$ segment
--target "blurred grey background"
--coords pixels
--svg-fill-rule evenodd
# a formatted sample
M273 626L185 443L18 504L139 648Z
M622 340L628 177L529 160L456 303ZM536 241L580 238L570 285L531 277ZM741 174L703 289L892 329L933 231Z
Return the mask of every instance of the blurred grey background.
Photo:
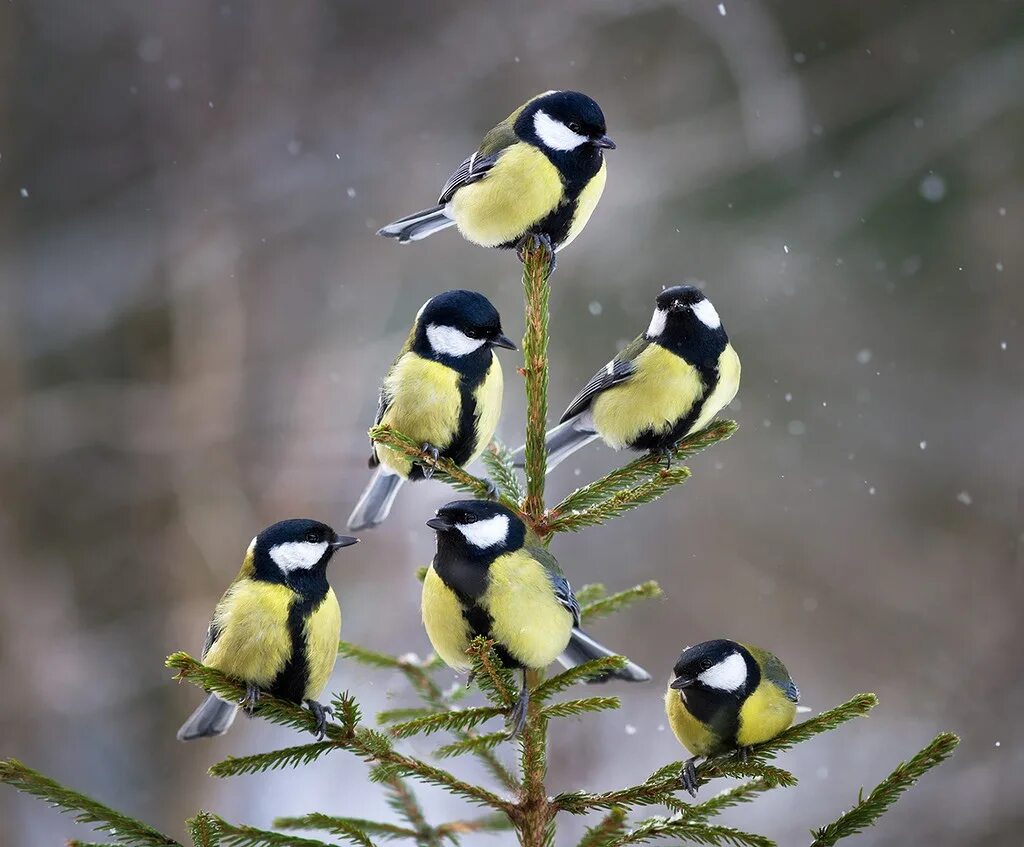
M265 827L277 813L392 815L360 764L343 752L303 770L218 782L205 769L221 757L296 743L294 733L241 719L227 738L184 747L173 734L200 694L171 682L162 660L173 649L199 651L209 614L258 528L281 517L307 515L342 524L366 479L367 439L378 383L423 300L446 287L477 287L496 301L512 337L523 331L516 257L471 247L451 231L409 248L373 236L378 225L431 203L443 181L490 126L535 92L578 87L602 103L615 141L606 196L584 235L561 256L552 298L552 413L646 321L662 284L703 280L745 362L736 437L693 461L693 479L657 504L553 546L575 585L601 580L613 590L656 577L668 598L594 626L595 633L653 670L659 684L622 690L623 710L554 727L551 789L624 786L681 754L663 723L660 682L683 645L726 634L779 652L816 710L868 689L882 698L873 716L784 756L802 783L732 814L730 821L797 845L942 728L963 734L962 748L858 844L1019 845L1024 781L1021 620L1024 190L1024 5L1008 0L493 3L154 3L12 0L0 9L0 750L177 835L197 807ZM384 651L427 653L413 571L433 553L424 519L451 495L440 483L404 489L392 520L334 566L347 638ZM88 831L6 787L0 790L0 843L35 847ZM332 686L357 692L367 711L409 700L400 679L340 661ZM552 475L554 497L623 459L596 447ZM519 443L525 408L514 356L503 354L507 378L502 438ZM423 798L434 821L464 814L463 804L429 789ZM583 825L566 819L560 845Z

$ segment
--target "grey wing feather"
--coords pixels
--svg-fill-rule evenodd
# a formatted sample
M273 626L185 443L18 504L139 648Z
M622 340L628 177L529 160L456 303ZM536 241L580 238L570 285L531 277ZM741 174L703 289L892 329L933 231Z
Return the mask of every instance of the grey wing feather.
M202 652L202 658L204 659L211 648L216 641L220 634L220 628L216 626L215 621L211 621L209 625L206 638Z
M573 626L577 628L580 624L580 606L569 583L553 555L543 548L539 547L532 547L528 550L544 568L548 575L559 603L573 615Z
M574 417L586 409L597 395L611 387L628 379L635 373L636 368L633 361L615 358L597 373L584 387L561 416L560 424Z
M374 421L375 426L381 423L386 412L390 405L391 399L387 395L382 385L378 399L378 407ZM371 440L371 453L368 462L369 468L376 468L379 464L379 460L376 451L376 444Z
M478 151L463 161L447 180L438 199L439 204L446 204L458 189L482 179L493 166L497 160L497 155L483 155Z
M800 694L799 690L795 683L791 679L783 689L783 692L788 699L794 703L798 703Z

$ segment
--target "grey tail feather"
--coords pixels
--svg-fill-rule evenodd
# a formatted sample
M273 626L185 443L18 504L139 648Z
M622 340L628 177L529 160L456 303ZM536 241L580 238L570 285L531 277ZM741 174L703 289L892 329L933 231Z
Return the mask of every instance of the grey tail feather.
M376 526L385 520L389 514L399 489L404 481L402 477L381 467L378 467L349 517L347 526L349 530L356 531Z
M227 732L233 722L237 708L236 704L224 700L214 694L210 694L185 722L178 731L177 736L178 741L188 741L196 739L221 735Z
M453 226L456 222L447 216L443 205L438 205L405 217L385 226L378 230L377 234L385 237L396 238L401 244L424 239L435 232Z
M601 645L579 629L574 628L568 645L565 650L558 658L558 662L568 669L588 661L609 656L622 655ZM604 682L610 679L616 679L632 682L645 682L651 679L650 674L641 667L632 662L628 661L622 669L611 671L604 675L590 680L595 683Z
M559 464L579 449L600 436L596 433L582 425L581 416L577 416L549 430L546 435L547 461L547 469L549 473ZM512 459L514 467L523 467L525 463L525 447L521 447L513 453Z

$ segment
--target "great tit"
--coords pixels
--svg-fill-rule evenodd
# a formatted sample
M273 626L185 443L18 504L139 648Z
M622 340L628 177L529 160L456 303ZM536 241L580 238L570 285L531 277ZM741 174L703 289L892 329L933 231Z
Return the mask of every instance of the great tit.
M526 720L529 697L526 669L542 669L557 659L564 667L573 667L589 660L617 654L594 641L579 629L580 607L557 562L514 512L493 501L463 500L445 504L427 524L437 532L437 552L425 576L422 595L422 617L428 637L441 660L458 671L471 667L466 651L474 637L481 636L494 640L496 653L506 667L524 670L520 697L509 718L515 736ZM648 681L651 675L630 661L624 667L594 681L616 678L632 682Z
M648 329L618 354L587 383L562 415L560 424L546 435L547 467L549 471L592 440L601 438L609 447L668 454L679 440L707 425L734 397L739 387L741 364L713 305L695 286L683 285L666 288L656 299L656 307ZM517 465L523 466L524 448L520 448L513 457Z
M426 302L417 315L405 345L387 375L380 391L375 424L383 423L422 444L424 451L435 457L446 457L462 467L477 458L490 442L500 417L503 389L503 372L493 347L515 350L517 346L503 334L499 313L485 296L474 291L454 290L437 295ZM403 480L429 478L433 469L414 462L405 454L375 443L371 448L370 468L377 468L348 520L348 528L354 531L378 525L387 517Z
M462 162L442 188L437 205L405 217L380 229L377 234L406 243L419 240L455 224L466 240L485 247L515 248L528 233L546 238L555 251L567 245L582 231L601 197L607 176L603 150L616 148L606 133L605 117L599 105L589 97L576 91L548 91L526 102L486 134L478 150Z
M665 696L666 713L677 740L694 755L686 764L683 775L683 787L695 797L697 785L694 761L701 756L714 756L737 748L745 755L747 747L768 741L787 729L793 722L800 693L781 660L766 650L724 639L716 639L685 648L676 663Z
M316 702L334 669L342 620L338 601L326 578L326 568L336 550L357 543L358 539L336 534L328 525L309 519L292 519L276 523L260 532L249 545L240 571L215 608L202 653L204 663L247 685L247 695L239 705L210 694L178 731L177 738L184 741L223 734L231 727L238 705L252 708L263 692L300 705L304 701L317 720L317 735L323 738L330 709Z

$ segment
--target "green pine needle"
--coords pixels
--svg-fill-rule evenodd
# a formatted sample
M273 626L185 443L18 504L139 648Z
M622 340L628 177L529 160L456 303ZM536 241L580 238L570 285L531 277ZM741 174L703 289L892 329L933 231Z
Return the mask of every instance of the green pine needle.
M483 453L481 458L488 470L490 476L497 486L500 493L510 501L518 504L524 499L525 495L517 473L514 467L511 451L501 442L495 439Z
M489 700L500 708L509 708L516 702L518 695L518 687L513 677L513 672L502 665L493 648L493 641L480 637L475 637L467 651L471 661L473 674L477 685Z
M200 811L192 818L185 822L194 847L217 847L220 843L220 830L215 816L205 811Z
M219 817L213 816L218 826L221 847L334 847L323 841L260 829L255 827L231 824ZM361 847L375 847L372 841L367 838L349 838Z
M575 684L598 678L611 671L618 670L626 666L628 660L621 656L610 656L589 661L568 669L546 680L531 692L531 700L540 703L548 699Z
M318 759L329 751L339 749L337 744L332 741L321 741L248 756L238 757L231 756L211 766L208 771L211 776L221 778L257 773L309 764Z
M899 764L894 771L865 797L861 797L856 805L835 821L813 832L814 840L812 847L832 847L838 840L858 833L869 827L927 772L940 764L952 755L960 740L955 734L944 732L936 736L930 743L907 762Z
M766 837L728 827L692 822L679 815L668 818L656 817L647 819L608 843L610 847L619 847L630 844L640 844L663 838L671 838L706 845L734 845L734 847L775 847L775 843Z
M577 595L577 599L581 604L581 622L589 623L597 619L626 609L641 599L658 598L663 596L662 590L656 581L651 580L615 594L585 603Z
M338 652L339 656L352 659L360 663L371 667L401 669L403 665L402 659L387 654L370 650L350 642L340 640Z
M115 843L135 847L182 847L178 842L143 823L110 808L89 797L64 786L32 769L15 759L0 760L0 781L8 784L20 791L34 796L63 811L72 812L76 822L90 824L96 829L110 836Z
M385 840L417 837L417 832L413 829L388 823L350 817L338 817L317 813L312 813L299 817L284 817L275 819L273 823L274 828L292 830L321 830L347 838L354 832L358 832L367 838L372 836Z
M581 607L592 604L604 598L607 593L605 585L598 583L589 583L575 591L576 598Z
M427 735L439 731L464 732L472 729L490 719L504 715L505 708L483 707L477 708L442 712L396 724L390 728L390 733L396 738L407 738L421 734Z
M508 733L503 731L482 735L470 735L460 740L436 749L434 755L441 759L455 757L469 753L476 754L493 749L508 740Z
M475 819L457 820L442 824L436 827L435 832L441 837L456 842L460 835L472 833L498 833L507 831L513 827L512 822L506 814L496 813Z
M625 831L627 815L624 809L616 807L611 809L602 819L599 823L587 829L577 847L607 847L619 837Z
M565 717L576 717L588 713L618 709L621 705L619 698L612 696L599 696L567 701L563 701L544 707L540 714L546 720Z
M577 532L586 527L600 525L622 514L659 498L671 488L686 481L692 474L687 466L675 466L668 470L663 470L645 481L634 486L617 491L596 505L582 509L556 507L547 521L547 531L552 532Z
M378 724L382 726L393 723L402 722L430 716L436 714L436 708L426 707L405 707L381 711L377 715L376 719Z

